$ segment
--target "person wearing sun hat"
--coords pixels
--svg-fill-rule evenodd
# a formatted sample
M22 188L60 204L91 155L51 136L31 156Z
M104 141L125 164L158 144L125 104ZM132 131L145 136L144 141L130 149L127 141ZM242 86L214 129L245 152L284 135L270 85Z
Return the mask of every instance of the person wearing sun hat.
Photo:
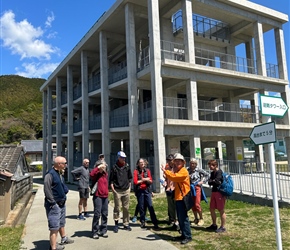
M184 203L182 199L190 190L190 180L188 172L185 166L186 163L184 157L179 153L175 153L173 161L174 164L173 171L166 169L164 165L161 166L161 169L167 178L175 183L175 189L174 196L176 203L176 210L180 228L181 232L181 236L176 238L181 240L181 244L186 244L192 240L192 236L191 231L189 218Z
M123 221L124 229L128 231L132 230L129 224L130 217L129 212L129 203L130 199L131 183L133 176L131 170L129 166L126 162L126 153L120 150L117 154L117 160L114 166L111 168L109 180L109 184L112 190L114 199L114 207L113 214L115 225L113 231L117 234L119 229L118 224L120 217L120 211L122 205L123 217Z

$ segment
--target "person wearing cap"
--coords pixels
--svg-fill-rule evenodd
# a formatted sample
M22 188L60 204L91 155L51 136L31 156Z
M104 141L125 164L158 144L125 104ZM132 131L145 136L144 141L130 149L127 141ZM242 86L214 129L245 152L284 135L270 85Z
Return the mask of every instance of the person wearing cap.
M114 207L113 214L115 225L113 231L118 234L119 225L120 211L122 205L123 217L123 225L125 230L130 231L132 230L129 224L130 215L129 214L129 208L130 194L131 188L132 174L131 170L129 166L126 162L126 155L123 151L119 151L117 155L117 160L114 166L112 167L110 172L109 183L113 193L114 201Z
M99 236L106 238L108 238L107 230L108 212L108 196L109 192L108 185L108 174L106 169L106 165L103 161L99 160L95 164L95 168L91 171L90 176L93 184L97 183L97 187L96 191L92 194L93 196L94 215L92 225L92 235L93 239L99 239ZM101 217L101 225L98 224Z
M180 153L176 153L173 160L174 164L173 171L165 169L165 166L161 165L161 169L167 178L175 183L175 188L174 195L176 203L176 210L180 228L181 232L181 236L176 238L176 240L181 240L181 244L186 244L192 240L192 236L191 231L189 218L183 201L183 197L189 192L191 192L190 187L190 180L188 172L185 167L185 163L184 157Z
M79 214L77 218L79 220L86 220L86 218L91 217L88 213L87 208L87 201L89 197L90 190L89 185L90 178L89 165L90 161L86 157L83 161L83 165L71 171L71 173L73 177L73 179L78 181L79 201L78 206Z
M190 176L191 188L193 194L193 204L192 211L194 215L193 227L194 226L203 226L204 224L201 205L200 206L201 200L205 200L207 203L206 197L204 193L202 188L202 184L206 183L208 181L209 177L209 173L198 167L197 168L198 163L196 159L191 157L190 161L190 165L187 170L188 170Z
M168 218L168 225L172 224L172 228L176 230L180 231L179 223L178 222L176 212L176 206L174 196L174 189L175 189L173 181L172 181L169 179L164 175L165 180L162 185L165 187L166 196L167 200ZM173 154L169 154L166 158L167 163L166 161L165 169L168 170L173 171L174 164L173 162L174 156Z

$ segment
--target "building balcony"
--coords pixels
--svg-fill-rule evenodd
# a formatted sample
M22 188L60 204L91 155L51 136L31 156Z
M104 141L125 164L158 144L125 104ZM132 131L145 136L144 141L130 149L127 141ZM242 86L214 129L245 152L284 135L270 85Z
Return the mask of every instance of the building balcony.
M91 78L89 78L88 83L88 92L92 92L101 88L100 73L99 73L95 75Z
M83 131L82 130L82 119L76 119L78 120L74 120L73 125L73 132L76 133Z
M101 114L99 114L95 115L89 116L89 130L94 130L103 128L102 127L102 123Z
M108 83L109 85L121 80L127 78L127 61L125 60L109 68L108 73Z
M75 100L81 97L82 95L82 91L81 84L83 83L78 83L77 85L73 87L73 100Z

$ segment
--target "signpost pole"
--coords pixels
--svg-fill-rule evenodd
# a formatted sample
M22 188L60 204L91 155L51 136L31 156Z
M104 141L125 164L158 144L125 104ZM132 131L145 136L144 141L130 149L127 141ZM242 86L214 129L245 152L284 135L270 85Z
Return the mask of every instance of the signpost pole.
M277 195L276 175L275 164L275 160L274 145L273 143L269 143L268 145L269 159L270 174L271 182L272 194L273 198L274 218L275 222L276 238L277 248L278 250L282 250L282 246L281 231L280 224L279 209ZM267 118L267 122L271 122L271 116L270 116L268 117Z

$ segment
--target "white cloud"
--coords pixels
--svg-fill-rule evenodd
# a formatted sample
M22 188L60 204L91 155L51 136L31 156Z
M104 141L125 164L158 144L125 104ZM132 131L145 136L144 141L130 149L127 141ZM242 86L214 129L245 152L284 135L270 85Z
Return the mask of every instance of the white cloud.
M1 24L1 38L3 41L3 46L11 50L12 54L16 54L20 56L21 60L25 58L31 58L44 59L48 60L51 58L51 54L58 53L58 48L46 43L41 39L43 35L44 31L39 27L35 27L31 24L25 19L19 22L16 22L14 13L11 11L7 11L2 15L0 20ZM51 24L54 19L53 15L48 18L47 24Z
M55 17L53 12L49 13L52 15L48 16L46 21L45 24L46 27L51 27L52 22L55 20Z
M16 70L16 74L24 77L43 78L44 75L50 75L56 68L59 64L60 63L23 63L22 66L24 69L24 71L20 71L22 70L18 68L14 69Z

